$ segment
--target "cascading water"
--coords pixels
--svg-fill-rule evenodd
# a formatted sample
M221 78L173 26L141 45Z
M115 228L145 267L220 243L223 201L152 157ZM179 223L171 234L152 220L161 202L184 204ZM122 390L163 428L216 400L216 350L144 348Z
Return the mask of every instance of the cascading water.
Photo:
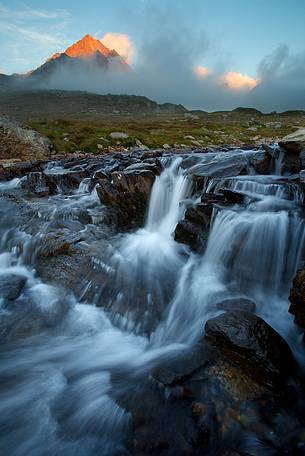
M53 286L44 284L35 274L35 258L27 262L23 240L39 242L39 233L46 233L55 229L73 229L80 224L75 218L79 210L85 207L94 212L97 201L95 190L90 193L87 180L71 196L57 195L43 201L33 201L32 207L39 224L32 234L19 229L18 239L14 218L7 217L2 229L0 275L12 273L26 278L27 282L16 302L7 307L3 301L0 305L0 316L5 316L10 336L1 348L0 381L0 449L10 456L99 455L123 454L123 442L132 418L116 398L122 394L128 396L131 390L143 381L147 372L163 358L172 357L175 353L197 342L202 337L204 321L220 312L216 304L226 298L245 297L256 302L256 312L262 316L296 347L292 334L292 322L287 313L287 299L290 283L301 260L304 241L304 223L300 213L301 192L291 184L283 183L279 176L244 176L220 179L217 173L215 182L211 177L206 191L217 192L221 188L228 188L245 194L245 204L216 209L205 252L201 255L191 253L186 247L175 242L172 236L176 223L181 219L192 192L188 170L182 170L182 158L177 158L156 179L152 190L145 227L116 241L116 248L108 260L106 285L97 291L93 302L105 309L78 302L71 291L65 292ZM217 163L217 154L204 154L197 165L211 173L214 168L224 169L230 156L222 154ZM16 317L21 310L33 320L24 324ZM236 153L241 164L254 152ZM1 192L18 188L18 182L2 187ZM48 172L63 172L53 166ZM90 243L90 235L84 242Z

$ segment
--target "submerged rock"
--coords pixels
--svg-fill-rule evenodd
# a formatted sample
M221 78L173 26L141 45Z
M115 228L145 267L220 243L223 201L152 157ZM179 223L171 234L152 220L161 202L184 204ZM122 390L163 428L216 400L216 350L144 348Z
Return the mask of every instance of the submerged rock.
M0 275L0 298L7 300L13 300L17 299L20 295L27 281L27 277L20 275L12 273L10 274L6 273Z

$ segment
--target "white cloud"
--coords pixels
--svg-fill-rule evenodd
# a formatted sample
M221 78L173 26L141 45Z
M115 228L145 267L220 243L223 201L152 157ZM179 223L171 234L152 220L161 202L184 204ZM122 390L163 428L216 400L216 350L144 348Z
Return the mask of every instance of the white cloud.
M107 47L116 50L127 62L128 64L132 64L135 56L136 50L134 45L131 39L127 34L117 33L112 33L108 32L99 40Z
M219 77L219 82L226 88L230 90L237 91L249 91L253 89L260 83L260 79L253 78L247 75L237 72L230 71Z
M200 79L204 79L211 74L211 72L208 68L199 65L194 68L194 72L197 78Z

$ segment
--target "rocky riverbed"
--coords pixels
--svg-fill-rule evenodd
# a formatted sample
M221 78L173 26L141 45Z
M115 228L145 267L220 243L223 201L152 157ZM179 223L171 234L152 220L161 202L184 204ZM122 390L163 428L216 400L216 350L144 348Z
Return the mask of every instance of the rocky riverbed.
M304 218L304 138L291 137L280 143L251 149L143 150L90 157L20 163L0 168L1 251L0 256L0 449L6 455L202 455L300 455L305 453L305 394L303 333L305 329Z

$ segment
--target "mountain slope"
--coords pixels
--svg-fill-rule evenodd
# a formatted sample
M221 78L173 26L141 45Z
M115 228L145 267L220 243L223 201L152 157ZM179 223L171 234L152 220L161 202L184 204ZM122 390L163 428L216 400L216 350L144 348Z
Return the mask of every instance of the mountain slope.
M40 66L24 75L13 75L11 76L1 75L0 81L0 85L21 87L22 88L52 85L57 78L64 78L101 76L107 71L124 72L129 71L130 67L117 51L109 49L98 40L89 35L85 35L82 39L68 47L64 52L55 54Z

